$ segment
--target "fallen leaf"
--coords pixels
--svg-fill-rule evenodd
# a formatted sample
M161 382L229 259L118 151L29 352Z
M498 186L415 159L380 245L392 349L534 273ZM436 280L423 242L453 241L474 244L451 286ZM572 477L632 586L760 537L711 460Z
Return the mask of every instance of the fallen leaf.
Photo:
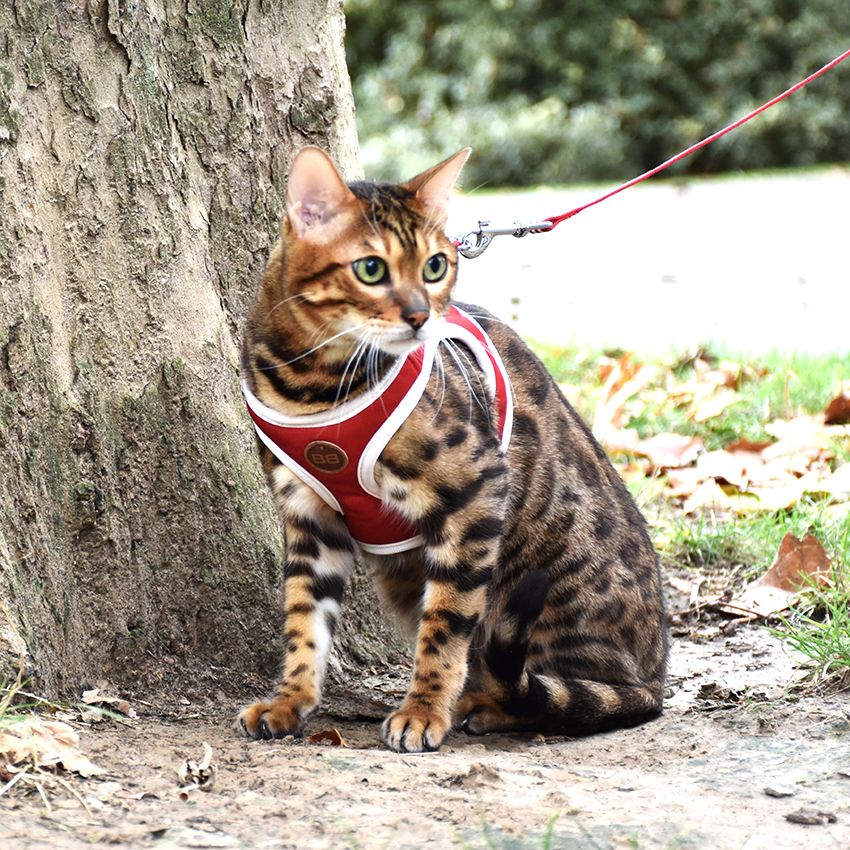
M686 467L695 460L703 448L703 442L700 438L670 433L662 433L648 439L638 441L632 448L633 452L648 458L655 469Z
M744 438L740 438L726 446L726 451L732 453L737 453L741 452L748 453L759 453L771 445L773 441L754 441Z
M798 417L791 420L775 420L765 425L765 430L772 436L776 437L778 441L763 450L762 455L766 461L777 458L785 459L791 468L800 473L806 470L805 464L819 458L825 459L831 456L831 443L834 438L846 435L850 436L850 429L839 425L825 425L822 416Z
M829 477L822 481L822 491L828 493L834 497L845 499L850 498L850 463L846 463L834 470Z
M83 691L82 698L83 703L90 705L99 705L106 706L131 718L136 718L137 714L135 710L127 700L102 693L98 688Z
M617 428L623 425L623 415L626 402L654 381L658 373L658 369L653 366L641 366L633 375L623 382L619 384L619 374L614 370L603 388L603 399L597 407L593 418L592 431L596 436L613 428Z
M716 450L703 454L698 458L696 468L705 478L713 478L719 481L725 481L736 486L741 491L746 490L750 482L750 478L747 472L747 466L746 459L724 450Z
M704 471L696 467L687 467L667 470L666 477L668 487L667 491L669 496L678 497L688 497L692 495L700 484L704 482L707 477Z
M798 593L813 584L825 585L829 583L831 571L831 562L820 541L813 535L809 534L802 541L789 532L782 540L775 560L766 573L745 587L740 595L720 607L729 613L744 614L752 618L765 617L786 609L791 605Z
M837 425L850 424L850 389L843 389L835 398L834 397L826 408L824 422L828 425Z
M785 819L790 822L805 825L825 825L829 823L834 823L838 820L834 813L811 808L802 808L785 815Z
M695 422L700 423L719 416L733 403L737 400L737 392L724 386L700 397L695 399L688 413L689 418Z
M333 746L347 747L347 745L341 733L336 728L326 730L322 730L312 734L308 738L308 742L316 744L329 744Z
M61 767L68 771L75 772L84 777L89 777L102 774L104 770L91 762L79 749L79 737L75 730L64 722L47 720L34 716L29 716L5 725L0 733L0 774L9 774L9 766L29 765L42 768Z
M204 754L199 762L189 759L185 760L178 769L177 773L182 786L181 791L181 798L186 799L185 792L195 787L205 791L211 790L217 777L218 767L212 762L213 752L212 748L205 740L202 744Z
M632 428L617 428L609 425L598 431L594 431L594 435L607 450L612 453L632 453L639 440L639 436L637 430Z
M802 541L790 532L782 540L775 561L760 581L790 591L798 591L806 587L809 581L814 580L822 583L831 574L831 562L820 541L812 534L806 535Z

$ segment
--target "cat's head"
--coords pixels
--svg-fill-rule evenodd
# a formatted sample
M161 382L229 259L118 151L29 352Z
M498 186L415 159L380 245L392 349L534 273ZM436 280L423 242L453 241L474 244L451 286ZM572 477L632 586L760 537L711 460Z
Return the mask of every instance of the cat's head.
M366 337L371 345L390 354L403 354L418 346L428 336L430 323L446 311L457 272L457 250L445 234L448 196L471 150L465 149L403 184L364 183L345 184L330 159L319 148L307 147L296 155L289 174L287 188L287 213L281 230L285 255L282 272L287 306L304 329L312 329L320 340L339 335L333 345L344 352Z

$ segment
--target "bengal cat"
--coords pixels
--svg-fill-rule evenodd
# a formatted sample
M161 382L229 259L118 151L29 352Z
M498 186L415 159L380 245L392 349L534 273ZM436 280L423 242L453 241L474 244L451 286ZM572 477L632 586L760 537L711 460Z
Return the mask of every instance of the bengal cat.
M285 660L282 681L272 696L245 708L238 717L246 736L265 739L298 733L319 703L323 677L347 579L358 555L372 572L383 604L407 629L415 647L411 685L400 707L385 719L381 733L389 748L403 753L437 750L454 723L470 733L527 729L575 736L639 724L661 713L667 646L657 560L640 513L599 445L536 357L513 331L480 308L452 304L459 256L445 233L447 199L470 150L466 149L404 184L344 183L329 158L317 148L305 148L295 157L288 180L286 216L248 321L242 355L243 385L258 428L259 454L285 530ZM405 361L431 357L416 404L366 471L349 460L338 422L370 401ZM345 465L373 497L377 511L355 521L361 502L344 509L326 489ZM303 450L274 448L275 422L310 444ZM483 344L448 334L450 316L489 335ZM393 523L411 529L401 552L379 542ZM501 363L506 369L511 387L493 388Z

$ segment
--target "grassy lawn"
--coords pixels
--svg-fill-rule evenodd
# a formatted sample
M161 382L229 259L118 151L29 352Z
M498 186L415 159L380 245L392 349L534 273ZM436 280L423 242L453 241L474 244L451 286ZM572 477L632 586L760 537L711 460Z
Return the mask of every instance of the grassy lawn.
M842 388L850 393L850 355L773 354L750 360L727 352L698 352L674 362L642 362L622 352L576 351L537 346L538 352L572 403L590 424L599 421L599 410L617 389L610 370L623 366L622 380L635 379L638 387L615 411L614 445L605 445L649 521L665 571L708 576L729 573L739 585L762 575L775 559L781 540L790 532L800 539L811 533L821 542L832 563L831 585L807 593L778 628L794 647L810 657L820 671L850 668L850 493L803 492L780 509L751 501L755 509L708 505L688 510L688 501L670 485L682 470L658 468L618 444L617 436L632 431L638 443L673 433L699 439L701 455L727 456L725 450L743 438L758 446L776 444L784 423L794 419L812 428L822 443L808 452L810 467L797 466L788 480L793 484L816 469L822 478L850 462L850 437L837 428L818 430L827 406ZM713 398L723 398L723 409L702 419L697 406L706 376L718 381ZM746 485L732 487L721 475L719 488L739 496ZM684 465L686 474L700 463L699 459Z

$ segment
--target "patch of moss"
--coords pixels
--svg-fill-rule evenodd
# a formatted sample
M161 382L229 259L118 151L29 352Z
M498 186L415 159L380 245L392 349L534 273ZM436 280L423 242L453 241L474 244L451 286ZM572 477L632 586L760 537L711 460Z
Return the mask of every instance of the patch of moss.
M54 21L55 11L54 3L50 0L15 0L15 15L18 26L25 32L33 36L37 36L45 32Z
M14 79L12 72L6 67L0 66L0 142L5 141L16 142L20 129L20 112L13 104L11 91Z
M75 63L69 62L60 69L60 86L63 99L69 108L76 112L81 113L94 122L98 122L100 118L100 110L96 102L91 88L84 76L81 67Z
M45 81L45 68L44 57L37 45L27 54L24 63L24 67L27 79L27 83L29 87L34 88L40 87Z
M241 24L241 18L244 13L244 0L237 2L230 0L193 0L189 5L189 20L190 28L198 30L208 37L219 47L225 47L230 45L240 48L244 40L244 36Z

